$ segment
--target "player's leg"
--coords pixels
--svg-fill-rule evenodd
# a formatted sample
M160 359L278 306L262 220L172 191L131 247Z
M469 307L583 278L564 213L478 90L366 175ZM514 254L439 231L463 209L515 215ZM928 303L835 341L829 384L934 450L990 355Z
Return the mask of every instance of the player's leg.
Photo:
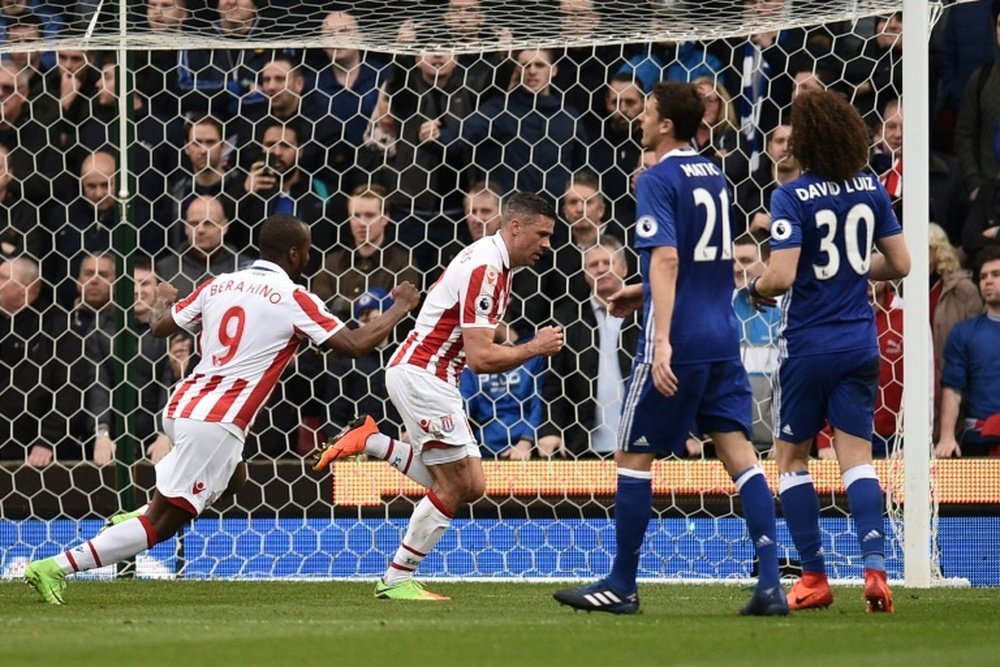
M82 544L53 557L31 563L25 571L25 577L47 603L62 604L65 576L113 564L129 558L173 536L187 520L197 515L213 500L227 488L242 451L242 439L220 425L184 420L178 425L176 446L156 466L157 488L146 514L115 525Z
M819 518L820 514L819 500L808 467L812 439L822 426L827 403L827 386L823 379L832 367L826 354L814 357L786 358L775 375L775 387L772 407L775 438L775 456L779 472L779 494L783 514L802 564L803 574L788 593L789 607L793 610L828 607L834 599L826 577Z
M872 464L871 443L874 405L876 396L879 365L876 357L861 363L843 378L831 395L830 404L830 421L834 428L834 445L857 534L865 569L865 597L868 612L892 612L894 608L885 570L883 495L879 479Z
M586 611L601 611L618 614L637 613L640 604L637 589L637 575L641 549L652 511L652 464L657 452L672 452L681 455L685 450L685 440L693 424L698 402L708 375L693 367L678 367L673 369L686 390L668 398L659 393L652 381L649 364L636 364L633 369L623 406L619 434L619 449L615 457L618 473L615 500L616 550L611 572L606 578L587 586L556 591L554 598L562 604Z

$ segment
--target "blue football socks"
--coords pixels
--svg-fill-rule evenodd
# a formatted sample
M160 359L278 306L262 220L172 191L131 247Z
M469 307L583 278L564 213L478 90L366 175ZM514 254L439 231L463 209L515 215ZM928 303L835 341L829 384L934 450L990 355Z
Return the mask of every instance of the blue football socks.
M651 514L652 498L652 472L619 469L617 489L615 499L615 517L617 550L611 572L606 580L609 586L619 593L627 595L636 591L636 578L640 552Z
M883 494L874 467L865 463L843 472L843 478L847 493L850 511L855 524L865 568L885 571L884 550L884 541Z
M822 541L819 524L820 509L818 496L808 471L782 474L779 481L779 493L784 517L799 555L803 572L825 573L825 562L822 549Z
M747 529L754 544L758 561L758 590L765 590L779 585L779 572L777 554L775 509L773 497L760 467L754 466L733 476L741 497Z

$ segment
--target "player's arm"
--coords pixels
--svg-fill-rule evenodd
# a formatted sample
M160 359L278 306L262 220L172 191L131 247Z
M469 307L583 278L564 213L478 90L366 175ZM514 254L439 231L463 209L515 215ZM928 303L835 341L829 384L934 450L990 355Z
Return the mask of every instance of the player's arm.
M163 281L157 285L156 299L151 309L150 322L150 330L156 337L165 337L183 330L173 318L171 310L177 295L177 290L170 283Z
M879 252L872 255L870 270L870 279L880 281L893 280L905 277L909 274L911 263L909 251L902 234L896 234L891 236L881 238L875 241L875 245Z
M801 250L797 247L773 250L763 275L751 282L748 288L751 296L755 296L754 291L768 299L772 299L785 293L790 289L794 283Z
M654 355L652 361L652 374L655 387L666 396L671 396L677 391L677 379L671 368L672 354L670 336L674 306L676 298L676 285L679 263L678 251L674 246L659 246L652 249L650 260L649 275L654 317L655 334L654 343Z
M495 329L491 327L479 326L468 326L461 329L468 367L474 372L481 374L502 372L514 368L539 355L551 356L559 352L563 344L563 329L558 326L550 326L540 329L532 339L526 343L514 346L499 344L494 341Z
M419 293L414 285L408 281L403 281L392 290L393 305L372 321L356 329L348 329L344 327L325 341L324 346L342 355L356 358L370 352L391 333L393 329L419 302Z

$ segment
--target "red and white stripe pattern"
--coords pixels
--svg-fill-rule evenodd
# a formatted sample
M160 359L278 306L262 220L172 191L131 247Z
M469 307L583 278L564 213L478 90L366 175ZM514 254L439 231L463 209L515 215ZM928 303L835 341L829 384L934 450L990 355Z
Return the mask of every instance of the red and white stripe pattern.
M328 311L319 298L293 282L280 266L260 259L247 269L218 276L203 283L188 297L174 304L173 316L178 325L194 333L200 331L199 341L201 361L191 374L176 387L167 404L166 417L234 424L245 432L269 397L284 369L294 356L301 340L307 338L320 345L342 328L343 323Z
M463 327L495 327L502 318L510 299L511 271L508 249L498 233L483 238L467 247L448 266L442 275L429 291L418 316L414 328L393 355L390 366L405 363L424 369L444 381L457 385L466 360L461 333Z

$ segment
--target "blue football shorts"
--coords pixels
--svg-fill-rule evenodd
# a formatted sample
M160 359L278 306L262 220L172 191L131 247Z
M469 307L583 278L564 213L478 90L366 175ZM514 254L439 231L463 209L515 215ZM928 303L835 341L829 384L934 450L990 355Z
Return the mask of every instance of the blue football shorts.
M833 427L854 436L871 441L873 429L873 416L879 377L879 356L877 348L810 355L783 359L776 374L772 406L775 439L796 443L812 440L828 419Z
M619 448L627 452L686 455L685 442L690 432L696 427L699 432L707 434L714 433L742 432L749 440L751 430L753 398L746 371L739 359L724 361L677 365L671 367L678 380L678 389L674 396L667 398L654 387L650 363L634 363L627 385L619 431Z

